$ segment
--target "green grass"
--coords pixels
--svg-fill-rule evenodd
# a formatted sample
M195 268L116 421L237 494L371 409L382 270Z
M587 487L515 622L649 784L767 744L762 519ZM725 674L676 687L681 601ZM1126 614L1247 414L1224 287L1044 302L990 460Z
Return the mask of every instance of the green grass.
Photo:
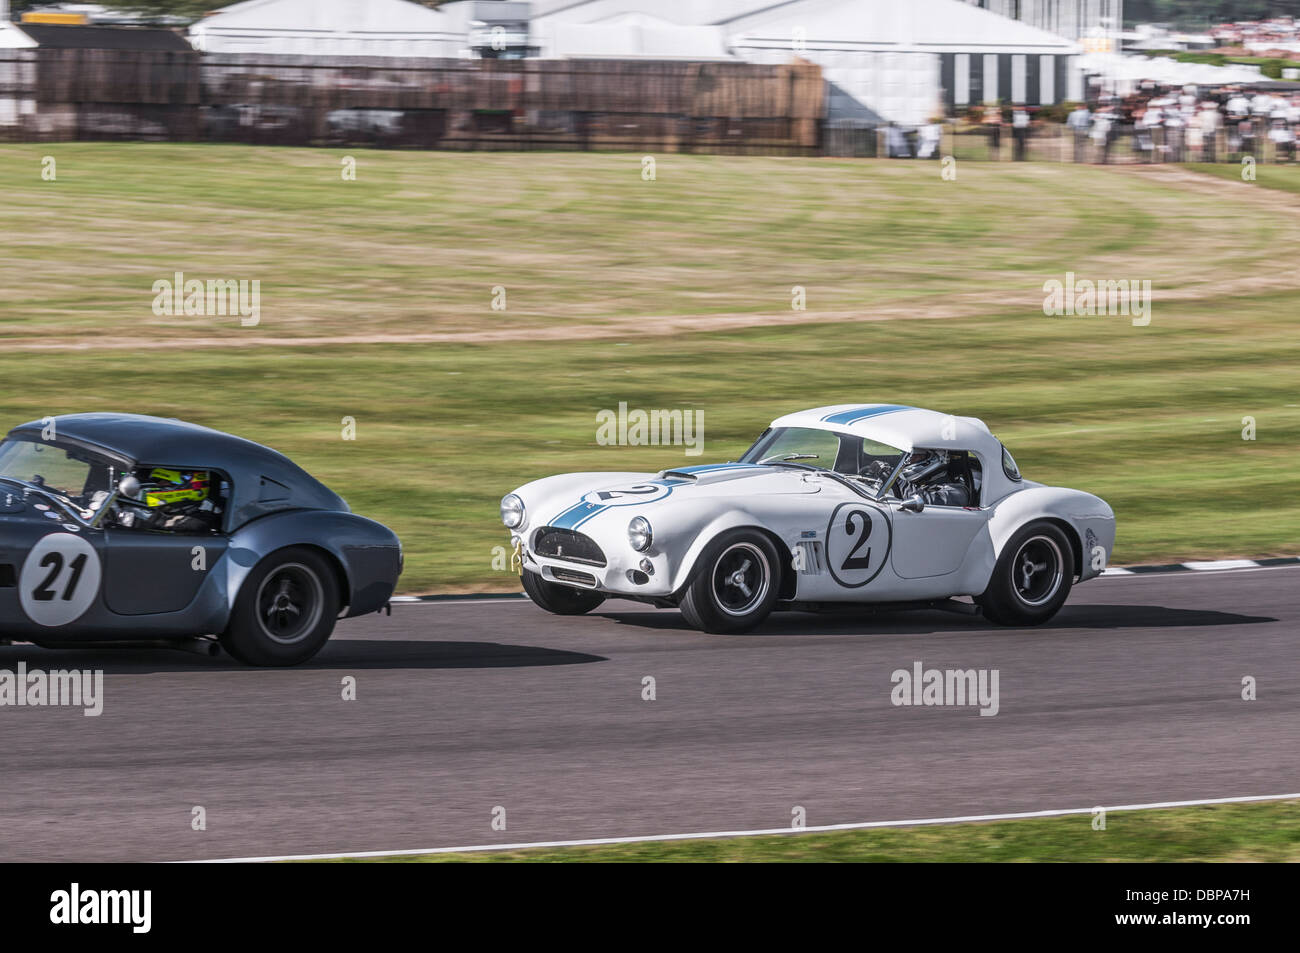
M1067 271L1142 275L1169 289L1209 288L1218 276L1241 276L1270 263L1280 241L1300 238L1300 224L1276 212L1244 217L1232 204L1087 167L1034 163L1011 168L963 162L953 183L940 179L940 163L659 155L655 182L641 180L641 156L580 154L458 154L193 145L61 143L0 146L0 231L4 236L0 338L30 341L100 333L141 339L199 336L239 339L250 334L233 320L160 317L151 313L153 282L180 271L191 277L261 279L264 323L254 333L276 337L482 331L486 326L528 332L571 322L636 325L654 316L789 313L792 286L807 287L809 311L875 314L902 307L980 314L1013 300L1033 309L1043 278ZM346 153L357 158L357 181L342 181L339 162ZM507 287L509 311L491 311L491 288ZM56 161L56 181L39 176L46 154Z
M0 256L0 420L6 425L68 411L119 409L179 416L275 445L403 537L407 558L404 592L516 588L510 573L493 570L493 548L507 542L495 512L500 496L526 480L577 469L641 470L736 457L774 416L803 407L850 401L894 401L982 417L1008 443L1029 478L1089 490L1111 501L1119 518L1116 563L1300 553L1300 504L1295 469L1300 430L1300 284L1284 263L1300 237L1300 217L1268 191L1197 189L1163 178L1073 166L960 164L957 182L940 181L938 163L660 156L657 182L641 181L639 156L359 153L359 182L337 181L338 153L322 150L95 144L0 146L4 254ZM263 277L263 326L243 331L233 319L154 317L150 284L178 269L201 277ZM1044 317L1042 283L1071 270L1082 277L1151 279L1156 296L1151 326L1138 329L1122 317ZM696 408L704 413L705 452L596 446L596 413L625 400L631 408ZM490 284L510 287L509 311L489 310ZM58 181L41 181L39 157L58 157ZM808 288L808 312L790 311L792 285ZM327 337L333 344L274 346L278 338ZM236 345L249 333L269 344L191 348L191 341ZM340 440L342 417L357 418L358 440ZM1242 417L1257 419L1258 440L1241 440Z
M1294 163L1281 165L1257 163L1255 167L1256 180L1251 184L1261 188L1278 190L1300 194L1300 166ZM1224 163L1195 163L1186 165L1188 168L1224 179L1237 182L1242 182L1242 168L1240 164Z
M1288 802L1107 813L1105 830L1094 830L1091 815L947 825L625 844L371 858L349 862L643 862L947 862L1300 862L1300 803Z

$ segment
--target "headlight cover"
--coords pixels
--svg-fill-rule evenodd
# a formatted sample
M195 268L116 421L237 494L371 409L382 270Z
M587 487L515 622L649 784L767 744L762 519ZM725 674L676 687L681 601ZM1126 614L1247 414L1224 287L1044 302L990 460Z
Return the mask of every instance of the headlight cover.
M639 516L632 519L628 526L628 535L629 543L636 552L644 552L649 549L653 541L653 534L651 526L645 518Z
M502 522L507 528L516 529L523 525L525 518L525 507L521 498L514 494L508 494L501 500L500 509Z

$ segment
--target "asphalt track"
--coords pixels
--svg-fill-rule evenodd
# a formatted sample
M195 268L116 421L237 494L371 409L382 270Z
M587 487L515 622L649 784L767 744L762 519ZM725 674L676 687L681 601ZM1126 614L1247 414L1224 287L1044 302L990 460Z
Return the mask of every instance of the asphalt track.
M0 861L178 860L380 850L785 827L799 804L814 825L1284 793L1300 788L1300 567L1106 577L1078 588L1052 625L1030 630L995 629L981 619L937 612L841 615L782 614L748 636L709 636L687 629L677 614L614 601L576 620L549 616L522 599L401 605L392 614L345 622L315 662L295 670L264 670L168 650L45 651L26 644L0 648L0 667L103 669L104 714L94 719L73 708L0 707ZM899 707L891 704L891 672L919 661L927 668L989 668L1000 672L1000 712L983 718L974 707ZM1241 700L1242 677L1257 678L1258 699ZM356 701L341 699L343 677L356 677ZM206 831L190 829L195 805L206 809ZM656 701L641 700L644 676L656 679ZM506 808L506 831L490 826L497 805Z

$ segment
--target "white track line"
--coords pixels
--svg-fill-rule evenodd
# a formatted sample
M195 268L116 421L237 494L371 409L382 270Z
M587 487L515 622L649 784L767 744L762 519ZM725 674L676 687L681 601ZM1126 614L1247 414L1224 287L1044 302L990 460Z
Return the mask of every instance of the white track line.
M1261 568L1258 563L1251 560L1239 559L1235 560L1191 561L1183 563L1186 568L1197 571L1210 571L1249 568Z
M418 855L625 844L770 835L783 835L882 828L922 826L1092 814L1096 807L1025 812L869 822L790 828L705 832L648 836L632 836L433 848L268 856L200 860L189 863L254 863L412 856ZM1300 799L1300 793L1292 794L1253 796L1162 802L1104 807L1105 812L1132 811Z

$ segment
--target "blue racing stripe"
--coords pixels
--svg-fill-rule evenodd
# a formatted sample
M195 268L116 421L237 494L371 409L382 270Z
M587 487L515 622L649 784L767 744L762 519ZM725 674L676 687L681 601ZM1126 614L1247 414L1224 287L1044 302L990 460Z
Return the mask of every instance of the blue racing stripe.
M733 469L750 468L758 466L757 464L741 463L724 463L722 464L707 464L673 468L667 472L677 473L694 474L712 472L722 470Z
M574 530L579 522L605 509L606 505L589 503L585 501L581 501L566 510L550 521L548 525L559 528Z
M824 422L849 426L872 417L895 412L916 409L910 406L887 404L883 405L868 405L827 415L820 419Z
M612 507L635 505L642 501L633 498L609 503L595 503L582 500L563 511L550 521L547 525L558 528L575 530L589 520ZM682 479L647 480L644 484L666 487L668 492L648 502L657 502L669 496L675 487L689 484L691 481Z

